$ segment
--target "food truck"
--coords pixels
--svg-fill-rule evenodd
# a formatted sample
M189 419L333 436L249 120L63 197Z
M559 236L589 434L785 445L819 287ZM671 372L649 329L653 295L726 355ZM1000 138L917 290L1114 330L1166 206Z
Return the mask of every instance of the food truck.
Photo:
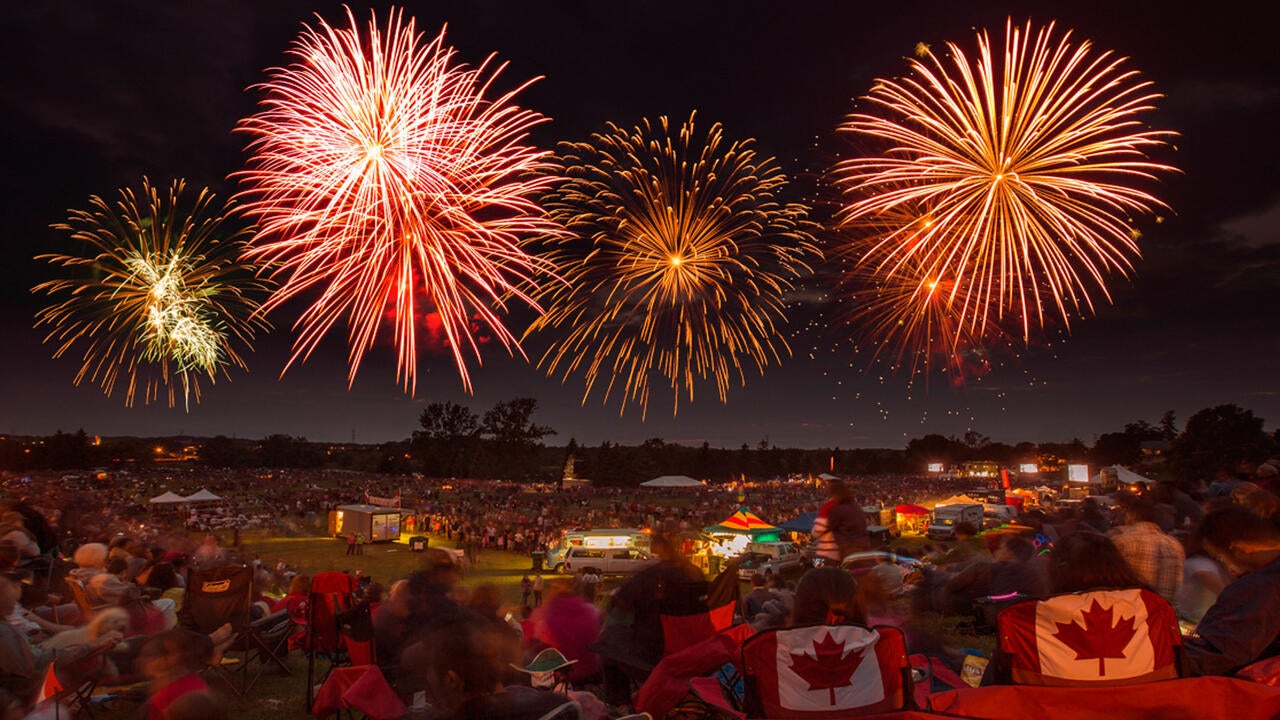
M568 530L558 544L549 551L546 560L546 566L559 573L563 567L565 555L571 547L580 546L591 548L613 548L618 547L639 549L647 552L650 548L651 534L639 529L615 529Z

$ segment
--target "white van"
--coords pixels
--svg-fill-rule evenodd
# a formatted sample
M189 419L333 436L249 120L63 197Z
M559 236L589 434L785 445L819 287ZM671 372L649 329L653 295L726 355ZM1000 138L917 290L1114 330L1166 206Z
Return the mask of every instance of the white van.
M984 505L984 517L986 518L998 520L1002 522L1011 522L1018 518L1018 511L1015 506L1007 504L991 504L989 503Z
M643 569L658 562L658 558L645 551L631 548L597 548L581 546L573 546L566 552L563 560L564 572L573 573L591 568L601 575L629 574Z
M968 522L977 530L982 530L984 506L976 504L936 506L926 534L928 538L936 540L944 540L955 539L955 526L962 522Z

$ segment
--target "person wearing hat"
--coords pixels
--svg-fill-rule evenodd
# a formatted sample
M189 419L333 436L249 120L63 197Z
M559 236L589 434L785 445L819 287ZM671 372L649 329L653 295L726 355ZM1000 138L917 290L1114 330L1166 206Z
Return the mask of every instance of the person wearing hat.
M531 687L550 690L562 693L567 690L568 674L565 670L579 661L566 658L557 648L546 648L541 651L526 666L518 666L512 662L511 667L530 676L530 683Z

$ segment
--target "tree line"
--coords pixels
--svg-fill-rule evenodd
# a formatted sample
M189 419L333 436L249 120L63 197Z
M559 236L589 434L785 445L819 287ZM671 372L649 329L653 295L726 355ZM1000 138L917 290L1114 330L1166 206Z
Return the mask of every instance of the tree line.
M564 445L547 445L546 439L557 434L552 427L534 422L538 401L529 397L499 402L483 413L453 402L430 403L421 413L418 427L408 439L373 445L318 443L277 433L258 440L225 438L113 438L94 443L83 430L39 438L0 437L0 468L10 471L144 466L172 457L184 447L195 447L191 463L212 467L338 468L396 474L420 473L431 478L487 478L557 483L571 466L573 475L605 486L631 486L662 474L678 474L718 482L831 472L841 475L921 472L927 463L959 464L966 461L991 460L1006 466L1058 459L1097 466L1141 463L1145 443L1157 443L1167 461L1154 473L1174 479L1211 478L1218 470L1232 473L1244 463L1257 462L1280 453L1280 430L1266 433L1263 418L1232 403L1199 410L1180 429L1171 410L1154 423L1138 419L1119 430L1098 435L1090 445L1079 439L1058 443L998 443L974 430L960 437L932 434L911 440L904 449L780 448L764 440L734 448L679 445L655 437L633 447L608 441L585 447L572 438Z

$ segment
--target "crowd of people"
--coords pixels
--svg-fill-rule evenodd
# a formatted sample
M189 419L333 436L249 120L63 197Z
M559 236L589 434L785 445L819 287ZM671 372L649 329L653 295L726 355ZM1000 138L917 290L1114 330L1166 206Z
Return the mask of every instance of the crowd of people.
M720 490L697 490L675 502L645 490L601 489L548 493L474 480L429 487L417 479L382 480L381 486L349 474L285 473L259 497L238 485L242 472L189 479L230 498L220 511L238 516L254 502L294 519L398 488L412 525L464 544L525 554L546 547L568 527L651 527L655 563L602 594L599 576L523 578L518 607L504 606L498 585L465 585L455 555L435 547L424 554L421 568L391 583L360 582L359 599L369 606L376 657L393 690L430 718L539 717L571 698L593 719L625 714L639 702L650 712L701 712L690 699L644 689L671 672L661 617L697 615L729 604L745 632L818 623L887 625L901 627L913 651L934 654L953 666L959 658L919 621L934 616L972 618L972 629L991 624L995 612L1018 599L1111 588L1145 588L1169 603L1185 626L1181 671L1186 675L1236 675L1280 654L1280 502L1274 491L1275 466L1266 463L1248 477L1218 477L1215 483L1139 486L1077 504L1026 509L1015 522L990 530L960 522L946 546L896 541L898 554L916 553L924 567L906 603L893 601L904 585L901 567L889 560L852 572L839 564L848 554L873 548L865 505L925 500L957 489L940 478L862 478L849 483L770 483ZM174 483L174 478L145 474L112 478L90 498L71 504L66 481L6 477L0 534L0 696L4 717L24 717L40 696L52 669L64 688L89 680L150 680L149 717L182 718L219 708L200 674L230 640L230 628L199 635L180 622L186 579L193 569L245 561L253 567L255 610L261 617L279 613L296 621L295 641L303 633L311 581L305 570L264 564L211 534L191 535L190 514L148 514L144 499ZM797 577L756 575L744 594L733 565L711 580L682 553L681 534L721 520L744 496L759 513L779 518L814 511L814 566ZM39 578L65 577L64 592L35 592Z

